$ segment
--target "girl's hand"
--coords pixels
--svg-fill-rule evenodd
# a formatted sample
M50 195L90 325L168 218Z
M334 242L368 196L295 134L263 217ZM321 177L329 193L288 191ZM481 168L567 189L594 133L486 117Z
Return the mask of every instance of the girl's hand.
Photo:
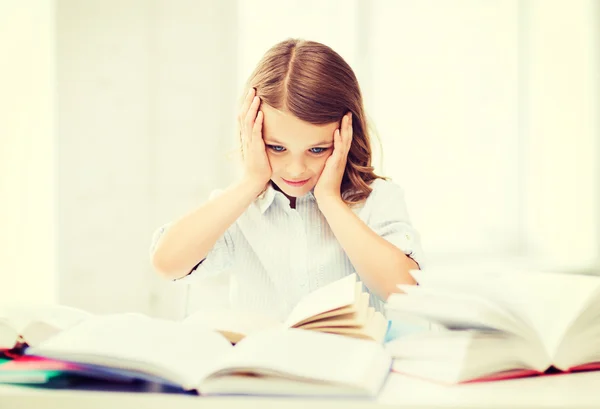
M318 204L326 200L331 199L341 200L341 184L346 165L348 152L349 152L352 140L352 115L350 112L343 117L340 129L334 130L334 149L332 154L327 160L324 169L319 178L314 190L314 195Z
M252 87L248 93L238 116L244 164L244 177L251 183L256 183L257 188L262 190L272 177L272 170L267 156L262 133L262 128L264 116L263 112L258 110L261 102L259 97L255 95L255 91Z

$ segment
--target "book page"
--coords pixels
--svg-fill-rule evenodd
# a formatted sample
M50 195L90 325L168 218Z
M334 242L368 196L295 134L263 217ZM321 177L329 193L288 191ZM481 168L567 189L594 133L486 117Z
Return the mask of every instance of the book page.
M519 312L527 320L543 341L549 356L555 357L559 347L570 327L592 302L598 302L596 298L600 289L600 281L598 277L569 274L543 273L528 273L520 276L518 285L512 280L507 279L506 288L510 290L507 292L506 303Z
M359 296L362 291L362 284L357 281L356 274L354 273L348 276L320 288L304 297L295 307L285 321L284 326L291 327L321 313L332 311L346 306L355 304L358 300Z
M393 369L397 371L428 379L444 382L453 383L476 379L510 370L521 370L526 369L538 372L542 372L548 368L551 363L545 355L538 349L533 348L525 340L510 334L495 332L486 333L473 331L446 331L442 332L425 332L408 335L397 339L386 344L386 348L395 359Z
M83 320L93 315L88 312L77 308L61 305L25 304L10 304L0 306L0 318L6 319L14 328L17 332L21 334L25 328L36 322L42 322L49 326L59 329L67 328L72 326Z
M12 304L0 306L0 318L6 326L12 327L29 345L35 345L60 331L73 326L85 319L91 317L91 314L80 309L62 305L24 304Z
M388 319L397 319L401 320L407 317L415 316L444 326L450 329L458 329L499 330L514 333L521 336L532 338L527 336L530 330L525 324L517 324L504 314L491 307L485 300L480 297L421 287L418 287L404 294L391 294L386 305ZM535 334L532 339L535 343Z
M319 381L330 384L346 385L358 389L364 390L374 394L381 386L388 373L391 361L389 355L380 344L374 342L294 328L290 329L266 331L249 336L240 342L210 377L230 375L244 371L259 375L278 377L300 381Z
M346 327L338 327L334 326L326 327L319 327L311 330L317 331L365 339L374 341L378 343L382 343L385 337L387 330L387 319L379 312L375 311L373 307L368 307L368 316L366 325L359 327L354 327L350 326Z
M361 327L367 324L367 320L369 317L369 299L370 297L368 293L361 293L358 301L356 305L356 311L348 313L343 313L323 318L318 315L319 318L297 327L304 329L311 329L323 327ZM336 310L341 312L343 310Z
M195 312L183 320L184 325L196 325L205 328L214 330L224 334L229 339L235 334L239 335L240 339L250 334L268 329L272 329L283 328L283 324L275 319L259 314L251 312L232 309L222 309L218 310L208 310Z
M215 395L244 395L283 396L287 398L300 396L341 398L358 397L363 398L368 396L373 397L368 391L354 388L350 386L312 381L300 381L274 376L254 376L250 374L237 374L234 376L211 377L202 384L202 393L204 396Z
M375 311L372 307L369 307L369 316L365 330L369 337L375 341L380 343L384 341L388 328L388 321L386 317L381 313L379 311Z
M483 272L476 274L471 272L446 274L442 271L435 271L430 274L426 271L410 271L419 283L425 287L429 286L451 290L458 290L487 298L518 317L536 333L545 346L546 352L550 357L554 357L562 341L565 334L573 323L584 310L597 297L600 290L600 278L592 276L516 270L489 274Z
M393 294L388 301L389 308L402 309L397 303L407 303L413 302L428 303L439 305L438 309L442 312L436 321L450 328L471 328L479 326L483 329L496 329L522 336L535 342L537 335L533 334L530 326L519 317L500 305L479 295L466 293L459 290L450 290L428 286L419 286L399 285L398 287L403 290L404 294ZM430 311L435 311L435 307L432 305ZM420 308L415 306L412 310ZM423 312L430 310L427 308Z
M10 349L14 347L18 340L19 335L14 328L13 324L4 318L0 318L0 349Z
M334 327L360 327L364 326L366 322L367 313L366 309L359 312L343 314L321 319L307 323L294 328L299 328L307 330L310 330L327 327L327 328Z
M103 365L118 369L141 372L162 378L188 389L194 389L215 365L232 347L230 343L218 333L201 328L176 322L152 318L139 314L116 314L93 317L43 342L37 347L28 349L28 354L67 360L79 363Z
M565 371L570 371L575 367L579 367L583 365L596 364L600 365L600 345L597 340L600 339L600 327L597 320L600 313L600 305L596 304L593 308L591 308L581 315L574 327L569 330L568 334L560 345L554 358L553 363L556 368Z

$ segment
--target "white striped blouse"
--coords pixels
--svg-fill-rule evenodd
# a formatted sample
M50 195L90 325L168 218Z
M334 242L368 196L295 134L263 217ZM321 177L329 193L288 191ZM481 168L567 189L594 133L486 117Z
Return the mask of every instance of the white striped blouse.
M229 302L232 308L248 310L283 320L302 297L319 288L354 272L354 267L337 240L320 210L312 192L296 199L296 209L291 208L289 200L280 192L269 186L265 192L231 225L202 262L187 276L176 281L185 281L212 276L228 269L231 274ZM373 191L364 203L353 208L356 215L379 235L396 246L418 263L423 269L423 253L419 235L410 222L403 190L399 185L391 181L376 179L372 184ZM371 305L383 313L383 300L371 293ZM152 252L169 223L155 232L151 248ZM218 190L211 193L211 198L219 194Z

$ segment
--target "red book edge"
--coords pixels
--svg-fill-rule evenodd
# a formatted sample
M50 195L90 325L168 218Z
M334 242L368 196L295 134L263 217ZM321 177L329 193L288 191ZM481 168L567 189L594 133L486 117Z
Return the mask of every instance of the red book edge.
M504 371L474 379L455 383L439 381L420 376L416 376L412 374L395 370L392 369L392 372L398 373L415 378L444 385L458 385L475 383L499 381L529 377L540 376L547 376L564 375L570 373L600 370L600 362L593 362L572 367L565 371L562 371L552 367L548 371L540 372L536 370L524 369L519 369Z
M81 366L71 363L47 358L32 356L21 356L0 365L0 371L29 371L42 370L65 371L76 371L81 369Z

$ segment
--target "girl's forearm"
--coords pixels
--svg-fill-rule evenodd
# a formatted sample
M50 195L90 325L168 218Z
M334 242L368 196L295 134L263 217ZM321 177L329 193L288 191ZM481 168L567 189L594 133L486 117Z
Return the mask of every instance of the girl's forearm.
M406 255L398 248L380 236L368 226L340 199L331 199L327 201L319 203L319 207L338 241L346 253L360 277L368 288L384 300L393 292L399 292L397 284L415 284L414 280L409 273L409 269L418 269L417 263Z
M208 201L193 211L176 221L165 231L157 244L152 257L153 266L161 274L172 279L179 278L186 275L199 262L204 259L216 242L225 232L241 215L263 190L265 186L259 186L251 181L244 179L233 184L218 196Z

